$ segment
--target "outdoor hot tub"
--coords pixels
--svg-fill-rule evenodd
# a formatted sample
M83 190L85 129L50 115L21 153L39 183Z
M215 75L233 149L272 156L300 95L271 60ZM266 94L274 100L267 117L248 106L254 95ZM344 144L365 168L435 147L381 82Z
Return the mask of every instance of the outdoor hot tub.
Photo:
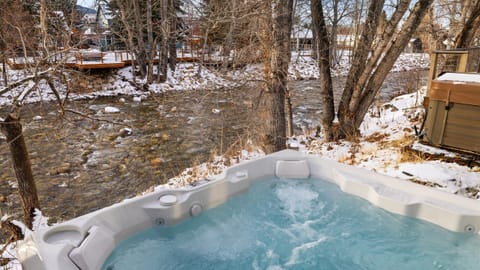
M292 222L294 231L287 230L287 237L297 238L307 232L315 240L305 243L299 243L297 247L288 251L278 251L279 254L287 252L289 255L275 255L275 248L266 246L260 240L243 235L239 228L235 229L236 237L245 241L230 244L221 242L223 237L219 231L210 232L213 241L219 241L216 251L221 253L224 246L232 246L236 252L241 253L241 249L248 250L252 247L265 248L265 256L247 265L254 265L248 268L264 268L262 264L265 258L274 258L276 263L281 264L288 269L309 269L294 266L305 250L322 245L325 242L341 242L351 236L348 232L336 232L334 236L317 237L318 232L310 232L310 228L315 226L321 231L327 227L341 227L344 221L338 224L321 225L312 223L323 221L323 216L314 217L314 221L298 221L298 211L301 207L296 206L311 197L316 199L308 202L311 210L316 210L324 207L319 196L309 192L309 181L314 181L319 188L329 185L355 196L345 195L359 200L347 204L351 211L364 214L355 210L360 201L368 201L365 212L380 208L397 222L397 214L425 221L441 233L460 235L463 242L478 246L480 223L480 202L358 168L342 164L316 156L312 156L289 150L285 150L256 160L243 163L230 168L213 180L202 181L198 185L177 190L167 189L158 191L120 203L36 232L27 238L18 248L18 255L24 269L49 270L81 270L116 269L112 266L104 266L107 259L120 244L134 235L152 228L175 228L206 215L211 211L220 208L226 202L242 196L253 186L265 179L270 179L265 189L276 188L279 196L288 201L287 208L281 206L278 211L288 212L294 216L285 218L281 217L281 223ZM189 242L198 242L206 247L209 241L206 236L198 235L199 231L179 241L184 249L189 246ZM279 193L277 183L295 183L302 180L303 193L299 193L286 186ZM275 203L261 201L267 208L267 214L276 215ZM283 225L274 225L267 223L267 230L285 232ZM433 229L412 223L405 228L407 234L411 227L421 227L428 231ZM191 224L183 228L183 233L190 231L199 226ZM226 209L227 216L233 213L242 212L242 209ZM244 223L239 227L257 226L252 220ZM154 250L154 254L162 254L167 250ZM234 260L237 255L228 253L230 259ZM155 269L174 269L174 267L159 267ZM215 269L227 269L227 267L217 267L211 266ZM240 202L240 207L249 204L245 202ZM454 246L458 246L460 240L455 240ZM381 216L376 222L380 222L385 217ZM130 269L142 269L132 265ZM230 222L221 221L220 226ZM309 263L321 260L312 259ZM232 222L234 226L236 222L234 218ZM232 231L228 228L224 233ZM282 240L274 240L277 244Z
M457 149L463 151L480 154L480 74L476 73L445 73L432 81L428 95L429 99L428 108L428 112L425 122L425 133L422 140L436 146Z

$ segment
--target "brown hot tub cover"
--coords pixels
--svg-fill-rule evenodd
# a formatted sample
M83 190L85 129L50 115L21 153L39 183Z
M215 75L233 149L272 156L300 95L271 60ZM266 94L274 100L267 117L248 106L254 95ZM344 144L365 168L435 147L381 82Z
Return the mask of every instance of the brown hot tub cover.
M456 73L445 73L433 81L429 92L428 115L425 122L425 131L423 139L431 144L444 147L458 149L469 152L480 153L480 74Z
M446 103L457 103L480 106L480 74L458 73L445 73L433 81L432 82L429 94L430 100L444 101Z

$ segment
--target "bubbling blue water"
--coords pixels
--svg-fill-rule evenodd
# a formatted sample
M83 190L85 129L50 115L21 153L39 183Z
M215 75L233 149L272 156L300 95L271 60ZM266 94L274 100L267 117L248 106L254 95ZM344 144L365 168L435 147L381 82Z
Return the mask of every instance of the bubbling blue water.
M163 269L270 269L361 270L450 269L480 269L480 237L476 235L453 233L426 222L389 213L359 198L343 193L336 185L316 179L294 180L267 179L254 184L248 192L233 198L224 204L201 214L173 227L154 227L139 233L125 240L117 247L104 264L102 270Z

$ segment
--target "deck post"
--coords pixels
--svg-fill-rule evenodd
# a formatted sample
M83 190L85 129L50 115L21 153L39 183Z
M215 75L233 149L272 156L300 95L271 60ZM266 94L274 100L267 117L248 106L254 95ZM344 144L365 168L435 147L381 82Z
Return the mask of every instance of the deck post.
M468 59L468 52L467 52L460 54L460 58L457 67L457 72L466 72L466 70Z
M431 53L431 60L428 78L427 87L427 95L428 97L430 93L431 83L432 85L432 80L435 79L437 70L438 52L435 51Z

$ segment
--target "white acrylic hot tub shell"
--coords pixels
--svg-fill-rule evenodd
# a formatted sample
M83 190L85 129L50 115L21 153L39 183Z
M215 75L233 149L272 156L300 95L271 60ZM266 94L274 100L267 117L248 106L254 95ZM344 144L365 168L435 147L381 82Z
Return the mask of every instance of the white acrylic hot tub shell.
M291 150L286 150L252 161L246 162L228 169L214 180L194 187L177 190L162 190L140 197L128 200L34 233L26 239L18 248L18 256L25 270L99 270L117 244L132 234L156 225L173 225L185 219L198 214L203 210L214 207L226 201L229 197L247 190L253 181L274 176L281 178L301 179L310 177L323 179L337 184L343 191L361 197L378 206L394 213L414 217L431 222L450 230L460 232L479 233L480 225L480 203L476 201L362 169L342 164L316 156L307 155Z

